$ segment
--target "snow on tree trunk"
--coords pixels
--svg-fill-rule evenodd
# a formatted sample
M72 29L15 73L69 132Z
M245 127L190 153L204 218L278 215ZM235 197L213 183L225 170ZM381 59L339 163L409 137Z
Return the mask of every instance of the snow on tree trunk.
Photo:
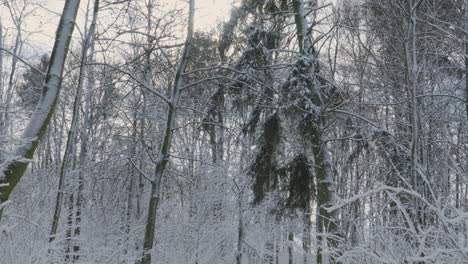
M0 102L2 102L3 96L3 49L3 28L1 18L0 16ZM3 125L3 121L0 115L0 132ZM1 155L0 157L0 162L1 160Z
M325 126L325 111L326 103L322 100L325 96L316 75L319 71L318 64L315 60L317 55L312 44L311 37L312 37L308 31L308 26L303 0L294 0L293 5L295 15L296 35L301 55L299 59L304 63L298 63L299 70L305 75L309 77L311 81L304 80L310 94L310 101L306 102L309 106L309 112L303 122L305 127L304 135L308 140L312 150L314 161L315 175L317 182L316 192L317 198L317 207L316 226L317 230L316 241L317 248L316 259L317 263L326 263L335 261L328 253L328 248L335 246L335 240L331 237L336 234L335 212L329 212L324 208L333 205L335 198L335 193L334 182L326 142L324 139L323 127ZM305 217L305 226L308 226L310 219ZM309 247L306 242L304 249L308 250ZM305 214L311 213L306 210Z
M67 0L64 7L59 24L51 57L41 98L22 136L22 144L16 148L12 156L2 163L0 167L0 203L6 202L17 184L23 175L29 163L33 157L34 153L46 130L49 124L57 102L60 90L64 65L67 55L70 41L75 24L75 20L80 0Z
M468 102L468 64L468 0L464 0L464 30L465 36L464 38L465 50L465 104L466 116L468 120L468 103L466 103L467 102Z
M176 112L181 90L183 86L183 74L186 68L189 58L193 35L195 4L195 0L189 0L189 21L186 40L183 52L175 77L170 100L168 104L168 109L163 141L162 141L155 173L151 183L151 194L145 231L145 235L143 249L143 256L140 263L143 264L151 264L151 251L153 248L154 243L156 215L160 198L160 188L161 180L164 174L165 167L168 161L171 147L172 131L174 127L176 118Z

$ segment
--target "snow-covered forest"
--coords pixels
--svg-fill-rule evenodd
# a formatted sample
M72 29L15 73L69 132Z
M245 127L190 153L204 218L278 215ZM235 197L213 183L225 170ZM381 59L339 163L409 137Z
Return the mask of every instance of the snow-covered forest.
M64 11L57 13L47 8L44 0L0 0L0 264L36 264L59 263L96 264L314 264L393 264L468 263L468 0L234 0L228 17L211 28L197 29L198 3L217 0L59 0ZM51 32L38 32L37 18L46 12L56 18ZM32 36L51 35L50 49Z

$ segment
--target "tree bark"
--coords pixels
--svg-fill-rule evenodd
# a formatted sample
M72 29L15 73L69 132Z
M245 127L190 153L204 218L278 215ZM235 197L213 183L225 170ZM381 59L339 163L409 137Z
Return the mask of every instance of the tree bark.
M61 86L64 66L68 51L70 41L74 28L77 11L79 6L80 0L67 0L62 13L57 32L44 87L42 96L37 105L32 117L23 133L22 138L24 143L16 148L13 156L3 163L0 169L0 203L6 202L17 184L23 175L30 161L33 157L39 143L43 137L52 117L58 98Z
M468 0L464 0L464 31L465 37L464 35L465 55L465 106L466 114L467 120L468 118L468 102L468 91Z
M143 249L143 256L140 263L143 264L151 264L151 253L154 243L156 215L160 198L160 188L161 180L164 174L165 167L169 159L170 147L171 149L172 131L175 124L177 105L179 100L181 89L183 86L183 74L188 63L193 35L195 4L195 0L189 0L189 21L186 41L181 59L175 77L167 113L166 124L163 141L161 146L154 176L151 185L151 194L145 231L145 235Z
M311 122L306 136L311 147L314 160L315 176L317 180L317 211L316 222L317 234L316 238L317 250L316 261L320 264L327 260L331 263L334 263L334 259L329 255L323 254L323 248L331 247L335 244L335 240L331 236L337 232L337 227L334 221L336 212L329 212L324 208L332 205L335 199L335 191L333 181L333 176L327 150L326 142L323 137L323 128L325 125L325 111L326 104L323 100L324 96L316 75L319 71L316 59L317 55L312 44L311 36L307 27L308 25L305 15L305 10L303 0L293 0L293 6L295 15L296 35L299 47L299 51L302 57L309 61L311 65L304 69L306 75L313 80L309 82L307 89L311 92L310 100L318 110L307 113L307 122ZM306 226L309 224L304 222Z
M85 37L83 44L81 55L81 62L79 72L79 78L73 108L72 119L64 155L61 166L59 180L59 184L51 230L49 238L49 242L54 241L57 232L63 200L66 173L69 168L69 164L71 160L71 156L70 153L74 153L72 149L76 144L77 133L79 117L79 111L82 94L83 84L85 71L85 67L87 59L87 52L94 31L99 5L99 0L96 0L95 3L93 16L93 20L88 33ZM77 200L77 207L81 202L81 195L80 194L82 186L81 179L79 179L79 184ZM81 212L77 210L77 218L81 217ZM79 226L77 226L74 232L75 234L79 230ZM83 146L80 153L84 153Z
M88 133L87 132L87 123L83 123L83 126L81 130L81 146L78 163L80 168L78 175L78 185L76 202L75 221L75 227L73 233L75 239L73 249L75 262L79 259L79 251L80 247L78 238L81 233L81 223L83 200L84 178L82 168L84 168L86 164L87 148ZM76 111L77 118L78 117L80 108L80 101L82 97L82 93L84 82L84 78L88 56L88 48L93 45L95 30L99 9L100 0L95 0L94 4L92 21L88 33L86 34L82 49L78 86L74 110L74 116ZM87 85L91 85L94 80L88 79L88 81L92 81ZM87 115L85 118L90 119ZM79 118L76 119L78 122Z
M243 205L242 201L244 193L243 189L241 189L238 194L237 201L238 216L237 245L236 264L242 264L243 245L244 237L244 229L243 216L243 212L242 205Z
M3 125L0 129L1 129L0 132L4 135L8 133L7 128L8 130L9 117L10 107L12 99L13 94L14 80L16 70L16 66L18 61L18 57L21 49L22 44L21 43L21 33L22 31L21 24L18 24L17 33L15 41L15 45L13 53L11 70L9 75L8 84L5 96L6 98L5 105L5 109L3 121Z
M413 0L410 0L410 13L408 29L408 39L405 43L405 50L407 66L407 76L409 93L411 96L411 155L410 159L411 161L411 173L410 171L412 187L417 191L419 191L422 183L419 180L417 169L419 162L419 155L418 151L419 143L419 117L419 109L417 99L418 92L417 81L417 72L418 70L416 44L416 23L417 19L416 15L417 7ZM414 201L414 208L417 212L414 217L416 222L421 224L421 215L419 202L416 198Z
M3 27L2 22L0 17L0 102L3 102L3 49ZM0 130L3 126L3 124L1 116L0 117ZM0 157L0 163L1 161L1 155Z
M293 232L289 232L288 235L288 242L287 240L288 246L288 264L293 264L293 254L294 238L294 234Z

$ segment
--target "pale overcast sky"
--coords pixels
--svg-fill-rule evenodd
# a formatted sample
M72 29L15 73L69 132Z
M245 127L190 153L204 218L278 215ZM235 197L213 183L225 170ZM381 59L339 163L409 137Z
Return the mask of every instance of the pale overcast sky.
M44 4L37 7L35 15L29 16L24 23L24 27L29 34L23 36L31 46L24 49L25 53L39 53L48 52L51 47L53 38L57 27L58 20L64 4L64 0L41 0ZM228 19L231 7L235 0L196 0L196 9L195 26L197 31L208 31L216 26L218 21L224 21ZM0 5L0 15L4 28L7 28L6 33L13 33L16 31L12 28L11 19L8 10L4 7ZM170 7L174 5L187 7L186 0L158 0L159 3L167 3ZM82 12L88 1L86 0L81 0ZM83 24L82 16L79 15L77 22L80 26ZM23 0L10 0L10 3L22 3ZM131 0L134 1L144 1L142 0Z
M218 20L222 20L226 18L229 14L233 0L196 0L196 18L195 18L197 30L205 30L213 26ZM63 7L64 0L45 0L47 7L59 13ZM158 2L171 3L183 3L185 0L161 0ZM82 0L82 5L86 4L87 0ZM143 1L141 0L131 0L134 1Z

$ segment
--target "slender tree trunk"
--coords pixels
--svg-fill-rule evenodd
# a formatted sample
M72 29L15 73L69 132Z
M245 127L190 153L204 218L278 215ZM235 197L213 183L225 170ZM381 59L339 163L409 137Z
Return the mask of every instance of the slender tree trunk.
M68 51L70 40L73 32L77 11L79 6L80 0L67 0L65 4L59 24L46 77L45 83L42 96L38 103L29 123L23 133L22 140L24 143L15 149L13 157L2 165L0 169L0 203L6 202L14 188L23 175L28 165L30 159L32 159L39 143L42 139L52 117L58 98L61 86L63 70Z
M304 254L303 263L306 264L310 263L309 258L311 247L311 233L312 229L311 222L311 218L310 220L312 209L309 202L304 212L303 221L304 226L303 229L303 246Z
M183 85L183 75L189 58L193 34L193 30L195 6L195 0L189 0L189 20L187 37L183 53L176 74L167 113L166 124L163 141L162 141L155 173L151 185L151 194L145 231L143 251L143 256L140 263L143 264L151 264L151 251L153 248L154 242L156 214L160 198L160 185L169 156L171 145L172 135L172 131L175 125L177 105L179 100L181 89Z
M130 160L129 168L129 172L130 182L126 192L128 193L127 200L126 216L123 228L126 235L126 243L124 251L124 255L127 255L129 246L130 234L132 219L132 213L134 210L134 190L136 190L136 195L138 195L138 190L134 187L137 185L139 174L134 166L138 166L131 161ZM137 146L138 124L138 110L137 112L138 103L135 103L133 107L133 113L131 141L130 141L128 146L130 159L133 159L137 154ZM133 96L136 96L135 92Z
M75 226L73 234L75 243L73 247L74 257L75 262L79 259L79 237L81 233L81 225L83 201L84 175L82 169L86 166L87 148L88 134L87 130L88 128L86 123L83 123L83 126L81 130L81 146L79 160L78 185L76 202L75 207L76 207L75 216ZM100 0L94 0L94 4L92 21L89 30L85 36L85 38L82 49L81 60L78 84L77 97L75 102L74 113L76 110L77 118L79 114L80 104L84 82L84 78L87 67L86 67L88 56L88 50L91 45L93 45L95 30L99 9ZM89 85L95 80L87 79L92 82Z
M466 102L468 102L468 0L464 0L464 32L465 56L465 102L466 112L467 120L468 118L468 105Z
M244 239L244 226L243 219L242 204L243 194L243 190L244 189L240 190L237 198L238 220L238 226L237 249L236 260L236 264L242 264L243 243Z
M139 174L138 181L138 188L136 196L137 203L136 206L136 215L137 219L140 219L142 214L141 204L144 188L144 183L143 174L142 176L140 172ZM143 102L142 109L142 116L145 116L147 111L145 110L147 109L146 104L147 104L145 91L143 89L142 94L142 98ZM139 128L140 132L140 136L142 137L142 141L145 134L145 122L142 118L140 121L140 126ZM140 159L139 166L140 170L143 170L145 157L144 152L140 155ZM144 143L142 142L140 147L144 148Z
M294 238L294 234L293 232L289 232L288 237L288 264L293 264L293 254Z
M67 143L61 167L59 179L59 184L51 230L49 238L49 242L52 242L55 238L57 232L60 216L65 184L65 178L70 166L71 159L72 159L71 155L74 151L76 144L78 130L80 102L82 97L82 93L85 70L87 59L87 52L90 42L93 37L99 5L99 0L95 0L95 3L93 15L93 20L88 33L85 36L83 43L81 55L81 60L77 90L74 101L71 125L68 135ZM78 176L78 184L79 184L76 202L77 209L76 210L76 219L77 225L73 232L74 236L79 235L80 231L81 211L82 189L83 177L81 171ZM80 158L80 163L86 153L86 142L84 151L82 146ZM79 246L74 246L74 252L77 253L79 249ZM87 140L86 138L82 138L82 142ZM83 133L87 128L86 127L82 129Z
M335 238L331 238L331 236L335 235L337 230L335 219L336 219L335 212L329 212L324 208L330 206L334 203L333 175L332 175L331 166L326 148L321 135L317 135L313 149L315 161L315 170L318 183L317 190L317 218L316 222L317 228L317 263L321 263L325 262L325 259L329 259L332 264L335 261L330 256L323 253L323 247L330 248L335 245ZM322 124L323 120L320 125Z
M21 48L22 45L21 40L21 31L22 33L21 25L18 25L17 33L15 41L15 46L13 51L11 71L9 76L7 88L5 96L6 98L5 105L5 109L3 123L2 131L0 131L3 135L7 134L8 130L7 132L9 121L9 115L11 103L13 95L13 92L14 80L17 66L18 58Z
M49 237L49 244L55 240L58 228L61 211L61 208L63 201L65 185L65 180L66 170L69 169L69 164L72 158L70 154L72 152L72 148L74 144L73 125L74 121L77 117L72 117L72 125L70 130L68 133L68 137L64 155L61 166L59 178L59 184L56 198L56 202L54 212L51 229Z
M326 142L323 137L323 128L325 125L325 117L324 109L313 113L307 113L309 122L313 122L307 132L307 137L312 149L314 160L315 175L317 180L317 215L316 219L317 235L317 253L316 260L318 264L328 261L334 264L334 259L328 254L324 254L324 248L332 248L335 244L335 238L331 237L336 234L337 228L335 221L336 217L336 212L328 212L324 207L331 206L335 200L335 193L333 176L329 159ZM321 88L315 75L319 72L318 63L314 60L317 55L311 41L312 36L308 32L308 24L305 15L304 4L302 0L293 0L293 6L295 15L296 33L300 52L302 56L310 60L311 66L305 69L307 74L312 80L307 88L311 93L311 101L317 108L321 108L325 107Z
M4 78L3 71L3 27L1 19L1 16L0 19L0 103L3 103L3 88L4 90L3 83ZM1 113L0 115L0 130L3 126L3 118L1 118ZM0 158L1 160L1 156Z
M70 192L68 198L67 222L65 236L65 261L67 262L72 261L73 258L72 253L72 239L74 211L74 194L70 189Z
M407 66L407 76L409 93L411 97L411 140L410 167L411 185L414 190L424 195L422 191L425 183L418 174L418 167L420 162L419 143L419 108L417 99L418 93L418 85L417 76L418 72L417 51L416 49L417 45L417 33L416 29L417 13L417 7L415 2L412 0L410 2L410 13L408 29L408 39L405 43L405 51ZM415 225L416 224L424 225L424 213L422 210L419 199L413 199L413 213Z
M275 262L273 263L278 264L279 264L280 250L280 242L282 241L278 240L278 232L275 232L275 250L274 248L275 254L274 252L275 256ZM279 235L280 233L280 240L281 238L282 233L280 231Z
M208 114L210 118L206 119L210 124L206 124L208 132L212 155L214 165L223 159L223 153L224 149L223 138L224 137L222 128L218 129L217 126L223 124L224 92L224 88L221 84L218 89L215 93L211 98L210 103L210 109L208 110Z

